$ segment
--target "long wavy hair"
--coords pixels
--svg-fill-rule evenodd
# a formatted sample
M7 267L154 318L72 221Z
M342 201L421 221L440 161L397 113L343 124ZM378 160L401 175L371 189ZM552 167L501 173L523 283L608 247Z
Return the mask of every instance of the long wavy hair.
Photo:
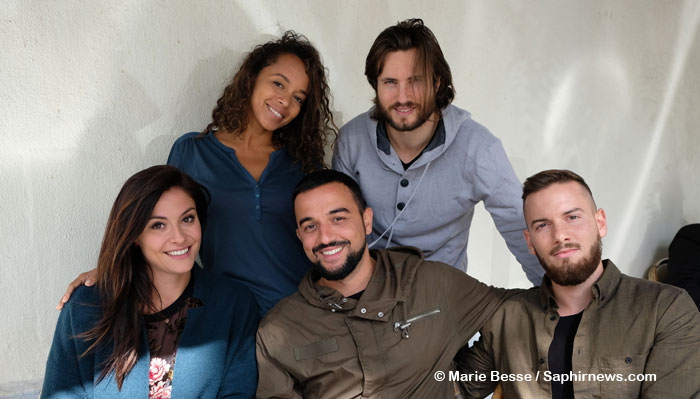
M286 148L293 159L301 164L302 172L307 173L324 166L324 151L330 135L335 135L337 130L330 107L330 91L327 83L326 72L318 52L306 37L289 30L278 39L257 46L246 57L232 80L225 89L212 113L212 120L200 134L200 138L215 131L224 131L237 135L241 134L247 127L251 107L250 100L259 74L262 69L276 62L281 54L294 54L304 63L309 82L308 96L303 103L298 116L285 126L273 132L272 141L275 148Z
M95 326L77 337L92 342L82 356L103 345L113 343L113 352L106 360L98 381L113 371L120 390L124 379L136 363L140 347L145 344L142 339L142 315L153 312L157 310L152 301L152 293L156 289L151 280L149 267L140 248L135 243L146 227L156 204L164 192L175 187L182 188L194 201L198 219L203 229L206 219L209 195L206 189L189 176L172 166L162 165L151 167L135 174L125 182L115 201L110 213L98 258L97 273L102 316Z

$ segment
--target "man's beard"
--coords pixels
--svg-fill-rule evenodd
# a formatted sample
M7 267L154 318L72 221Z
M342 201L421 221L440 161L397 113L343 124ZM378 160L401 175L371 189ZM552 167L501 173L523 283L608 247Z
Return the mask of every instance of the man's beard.
M572 264L565 258L561 266L553 266L548 264L536 251L536 255L551 281L561 286L572 286L580 284L587 280L596 269L601 260L602 254L602 242L599 233L597 239L587 255L577 263ZM550 253L551 255L565 248L580 248L580 244L569 244L555 247Z
M384 121L391 127L397 131L405 132L414 130L424 124L433 113L434 111L434 107L430 110L426 107L421 107L412 102L402 103L397 102L393 104L387 109L381 103L377 102L379 113L379 122ZM402 124L392 119L388 110L395 107L400 107L402 106L407 106L416 107L415 110L417 114L416 120L410 124L406 123Z
M363 244L358 251L348 253L345 263L338 269L332 271L323 267L320 261L314 262L314 266L313 269L323 278L329 281L336 281L344 279L354 271L361 260L363 256L366 245L366 237ZM346 245L350 248L350 241L334 241L324 245L320 245L314 248L312 252L316 253L324 248L333 246Z

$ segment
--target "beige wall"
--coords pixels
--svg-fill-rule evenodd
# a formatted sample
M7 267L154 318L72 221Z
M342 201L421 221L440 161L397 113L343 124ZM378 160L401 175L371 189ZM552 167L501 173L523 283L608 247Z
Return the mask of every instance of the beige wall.
M94 265L107 213L120 184L130 175L147 166L165 161L171 143L184 132L203 129L226 81L231 77L243 52L288 28L307 34L321 52L328 69L338 120L342 123L370 107L371 91L363 76L363 60L372 41L383 28L407 17L422 17L434 31L452 68L457 92L455 104L468 110L502 140L520 179L546 168L571 168L587 178L599 204L607 211L609 226L604 252L629 274L640 277L647 266L664 253L673 234L683 224L700 221L700 157L700 43L698 39L699 3L695 1L424 1L200 1L7 1L0 3L0 133L0 213L3 217L0 258L0 399L31 390L41 379L58 312L52 309L71 278ZM497 285L520 286L528 283L481 207L471 231L470 274Z

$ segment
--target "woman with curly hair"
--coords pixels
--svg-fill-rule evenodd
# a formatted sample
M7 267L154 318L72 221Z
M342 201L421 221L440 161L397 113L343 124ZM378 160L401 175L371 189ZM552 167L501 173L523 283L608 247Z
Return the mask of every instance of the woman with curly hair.
M210 211L212 219L203 236L201 258L204 268L214 272L232 276L246 285L254 293L263 315L281 298L295 292L299 282L311 265L298 242L291 198L293 188L303 175L323 166L324 150L329 135L336 131L330 108L330 96L324 68L318 52L304 36L288 31L278 39L257 46L247 56L214 108L211 121L202 132L185 134L173 144L167 163L179 168L193 177L211 192L212 202ZM87 280L94 280L89 272L81 275L69 287L61 302L65 302L72 288Z
M207 218L208 195L206 189L175 167L163 165L152 167L137 173L125 182L112 207L99 254L97 272L99 283L94 287L79 287L60 315L46 367L41 398L99 398L103 397L146 398L211 398L220 397L253 398L257 383L257 368L255 358L255 337L259 316L253 296L243 285L231 279L209 273L194 265L201 241L201 232Z

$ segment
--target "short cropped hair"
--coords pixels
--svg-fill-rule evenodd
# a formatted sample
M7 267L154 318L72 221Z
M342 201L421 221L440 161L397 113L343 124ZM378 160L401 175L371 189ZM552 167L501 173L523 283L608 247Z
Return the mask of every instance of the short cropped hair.
M445 59L437 39L431 30L419 19L415 18L402 21L382 31L375 40L366 58L365 75L376 94L378 82L378 77L382 72L385 60L388 53L413 49L417 49L417 66L420 71L431 76L426 76L425 83L435 85L439 80L440 84L435 94L435 105L439 110L451 103L455 95L450 67ZM378 103L376 95L373 102Z
M574 172L566 169L552 169L542 171L527 178L523 185L523 194L522 192L523 205L527 196L540 191L554 184L570 182L575 182L580 184L590 195L595 208L595 202L591 190L583 178Z
M301 179L294 188L292 197L293 204L299 194L306 192L323 185L336 182L345 185L351 192L361 214L363 214L367 206L360 187L356 181L345 173L330 169L321 169L308 174Z

